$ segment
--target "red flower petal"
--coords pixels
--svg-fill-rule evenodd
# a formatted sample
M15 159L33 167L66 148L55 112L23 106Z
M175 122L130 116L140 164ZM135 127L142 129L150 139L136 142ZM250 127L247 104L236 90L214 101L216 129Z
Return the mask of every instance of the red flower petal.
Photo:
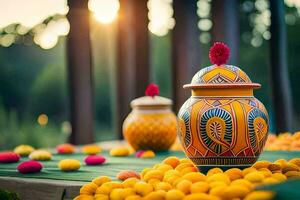
M209 53L209 58L212 64L215 64L219 66L226 63L228 61L230 54L230 50L228 46L225 43L221 42L215 42L213 46L210 48Z
M158 85L152 83L148 85L145 91L145 95L148 96L154 97L155 96L159 94L159 89Z
M18 162L20 158L21 157L17 154L13 152L1 152L0 155L0 163L11 163Z
M103 164L106 160L105 157L101 156L91 155L89 156L87 156L84 161L86 161L84 162L88 165L99 165Z
M43 167L41 163L37 161L25 161L23 162L17 166L17 170L21 173L23 174L30 173L36 173L41 171Z
M146 150L140 150L136 152L135 155L137 158L140 158L145 151Z

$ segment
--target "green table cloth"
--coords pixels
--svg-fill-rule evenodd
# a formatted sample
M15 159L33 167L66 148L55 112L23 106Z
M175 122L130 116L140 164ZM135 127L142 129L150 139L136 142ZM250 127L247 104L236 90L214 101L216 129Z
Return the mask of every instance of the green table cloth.
M164 159L169 156L176 156L180 158L184 158L185 156L183 152L177 151L172 151L157 153L156 158L150 158L146 159L136 158L132 155L127 157L111 157L106 150L101 154L107 158L105 165L93 166L86 166L84 163L84 159L86 155L78 153L69 155L64 155L54 154L52 161L43 161L42 163L44 167L41 173L31 174L21 174L17 172L16 167L21 162L10 164L0 164L0 176L14 177L29 178L48 179L61 180L80 181L84 181L89 182L94 178L100 176L108 176L113 179L116 179L116 175L119 171L124 170L134 170L138 172L142 171L144 168L153 166L155 164L160 162ZM260 160L265 160L274 161L283 158L287 160L296 157L300 157L300 152L270 151L266 151L260 156ZM59 161L67 158L71 158L81 160L82 166L79 171L73 172L63 172L59 169L57 165ZM21 161L28 160L28 158L22 158Z

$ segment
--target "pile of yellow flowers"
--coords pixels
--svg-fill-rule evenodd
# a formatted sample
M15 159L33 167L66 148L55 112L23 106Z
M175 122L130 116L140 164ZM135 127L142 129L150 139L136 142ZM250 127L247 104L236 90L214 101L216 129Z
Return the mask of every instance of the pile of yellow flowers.
M189 159L181 159L173 156L167 158L161 163L155 165L151 168L145 168L140 174L141 179L133 178L128 178L122 182L114 181L105 176L95 178L92 182L85 185L80 189L80 195L75 198L75 200L139 200L143 199L148 200L204 200L237 199L254 200L264 200L273 199L275 194L269 191L254 191L257 186L273 184L279 183L291 178L295 178L300 177L300 158L295 158L288 161L283 159L278 160L273 163L268 161L258 161L251 167L241 170L237 168L232 168L226 171L219 168L210 169L206 175L198 171L198 170Z
M274 151L280 151L278 150L285 151L300 151L300 131L298 132L296 132L293 134L286 132L288 133L282 133L277 136L272 134L269 134L265 147L265 150Z
M264 150L273 151L300 151L300 131L298 131L293 134L288 132L279 134L278 136L270 133L268 136L268 138L265 145ZM179 140L177 139L174 143L171 148L171 150L176 151L182 151L183 149L181 145Z

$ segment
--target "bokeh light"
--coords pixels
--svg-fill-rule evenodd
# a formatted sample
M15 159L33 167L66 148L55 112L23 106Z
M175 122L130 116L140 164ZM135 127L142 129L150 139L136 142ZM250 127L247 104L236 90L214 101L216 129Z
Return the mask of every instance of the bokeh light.
M249 16L250 25L253 27L252 31L252 35L250 38L248 33L244 33L242 37L244 41L249 43L253 46L256 47L260 47L263 43L264 40L268 40L271 38L271 34L269 30L269 28L271 24L271 13L269 7L269 1L267 0L260 0L250 1L248 0L243 2L242 7L243 11L251 13ZM296 12L290 13L286 13L285 16L285 21L287 25L293 25L296 23L297 17L300 13L300 0L284 0L285 5L289 7L293 7L296 8Z
M30 31L30 28L26 27L22 25L19 25L17 28L17 33L20 35L24 35Z
M60 36L64 36L68 34L70 29L70 25L67 19L65 18L61 18L59 19L50 21L47 25L43 24L42 24L38 26L34 29L35 34L34 38L34 42L44 49L50 49L54 47L57 43Z
M296 16L293 14L286 14L285 16L285 20L288 25L294 25L296 22Z
M32 34L33 36L33 41L37 44L44 49L49 49L54 47L57 43L60 36L64 36L68 34L70 27L69 23L65 16L68 12L67 0L25 0L27 1L19 0L12 0L8 1L4 0L0 0L1 7L0 8L1 17L0 18L0 29L3 34L0 38L0 45L7 47L15 43L32 44ZM47 25L42 22L52 16L54 16Z
M174 13L172 6L172 0L149 0L147 5L149 10L148 17L150 22L149 23L148 28L150 32L158 36L164 36L168 34L169 30L173 29L175 25L175 20L173 17L173 11Z
M247 13L250 13L254 8L254 3L251 1L245 1L244 3L243 1L242 7L243 11Z
M254 3L250 1L245 1L242 6L245 11L248 12L252 12L249 16L250 26L253 27L251 36L246 35L242 36L243 40L248 43L249 43L254 47L260 47L263 43L264 40L268 40L271 38L271 34L269 30L269 28L271 24L271 13L269 7L269 2L266 0L256 0Z
M198 23L198 26L200 30L205 31L209 31L212 27L212 21L209 19L200 19Z
M93 12L95 19L100 22L106 24L108 24L112 22L116 19L120 5L118 0L89 0L88 5L89 10Z
M69 33L70 27L70 25L67 19L65 18L61 18L56 21L50 21L47 25L47 26L46 30L60 36L65 36Z
M45 32L41 32L43 33L37 34L34 38L34 42L39 45L40 45L41 48L46 49L50 49L54 47L57 43L58 41L58 37L56 35L49 33Z
M8 47L13 44L14 40L15 40L15 36L12 34L6 34L1 38L0 39L0 44L5 47Z
M0 0L0 11L1 15L0 20L0 28L8 26L12 24L20 24L26 27L31 28L42 22L50 16L53 16L57 14L62 15L66 15L68 11L67 0L25 0L27 1L21 0Z
M206 44L210 42L211 40L211 34L207 32L202 32L204 33L201 33L199 38L201 43Z
M285 4L289 7L295 7L299 9L300 7L300 0L284 0Z
M299 19L300 11L300 0L284 0L285 5L292 8L296 8L292 10L294 11L290 13L286 13L285 16L285 20L288 26L289 25L295 25L295 24L297 20L298 17Z
M263 38L266 40L269 40L271 37L271 33L269 31L265 31L263 34Z
M61 129L62 133L64 133L66 135L70 135L72 131L72 129L71 125L69 121L64 121L61 125Z
M210 31L213 25L211 18L211 0L199 0L197 3L197 13L200 19L199 19L198 23L198 27L201 32L199 38L200 42L204 44L208 44L211 40L211 35Z
M257 47L261 46L263 41L261 37L253 37L251 40L251 45L255 47Z
M208 0L199 0L197 3L197 13L200 18L208 18L210 15L211 6L210 2L212 1Z
M45 114L40 114L38 117L37 121L39 125L44 126L48 124L48 116Z

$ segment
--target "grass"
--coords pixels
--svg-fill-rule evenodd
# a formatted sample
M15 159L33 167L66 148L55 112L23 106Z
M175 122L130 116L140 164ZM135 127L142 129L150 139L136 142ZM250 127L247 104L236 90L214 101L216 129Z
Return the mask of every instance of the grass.
M41 147L45 148L52 147L59 143L65 142L68 135L63 133L60 127L54 124L49 123L45 126L41 126L34 120L19 120L16 112L13 111L7 112L2 108L0 106L0 150L5 150L12 149L16 146L20 144L28 144L33 146L37 148L41 148Z
M47 125L43 126L39 125L36 120L29 116L24 119L20 120L17 113L13 111L6 112L0 104L0 150L10 150L18 145L22 144L26 144L31 145L36 148L50 148L54 147L58 144L64 143L67 141L70 131L69 123L67 122L60 123L49 121ZM116 139L117 136L109 126L105 126L95 125L95 142Z

